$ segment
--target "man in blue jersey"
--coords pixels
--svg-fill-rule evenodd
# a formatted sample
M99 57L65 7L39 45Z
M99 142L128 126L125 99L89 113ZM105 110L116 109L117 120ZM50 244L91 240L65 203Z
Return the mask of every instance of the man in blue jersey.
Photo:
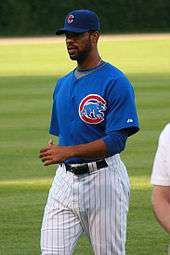
M74 247L82 232L86 233L91 243L94 253L98 255L125 255L126 227L129 199L129 194L130 188L128 175L125 167L119 156L120 152L124 150L127 138L135 133L139 130L133 89L129 81L122 72L110 64L102 60L97 49L97 44L100 34L100 23L98 17L94 12L87 10L75 10L66 15L64 26L62 29L57 30L56 34L65 34L68 53L71 59L77 61L77 67L65 76L57 81L53 96L53 105L50 129L50 134L58 137L58 145L53 144L51 140L47 147L40 150L40 157L45 166L53 164L59 164L57 171L50 190L47 203L45 209L41 232L41 250L43 255L51 254L66 255L72 254Z

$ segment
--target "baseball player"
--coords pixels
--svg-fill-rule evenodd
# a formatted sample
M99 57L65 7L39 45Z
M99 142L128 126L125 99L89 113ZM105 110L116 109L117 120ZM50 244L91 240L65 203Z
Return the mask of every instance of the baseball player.
M170 123L165 126L165 127L161 133L157 150L155 157L151 179L151 183L154 185L152 195L152 203L153 209L157 218L159 222L165 230L169 233L170 233Z
M130 83L123 73L115 67L108 63L102 60L97 49L97 44L100 34L100 25L98 17L93 11L87 10L74 10L67 15L62 29L57 30L57 34L65 34L68 53L71 59L77 61L77 67L72 71L58 81L53 94L53 105L50 129L50 134L58 137L58 146L50 142L48 146L40 150L40 157L45 166L52 164L59 164L57 171L50 190L47 203L45 209L41 232L41 250L43 255L50 255L54 254L63 255L68 255L72 254L74 247L82 232L86 233L91 243L93 250L96 255L125 255L126 224L128 209L130 187L129 186L129 180L125 166L120 158L119 153L124 150L127 138L135 133L139 130L133 89Z

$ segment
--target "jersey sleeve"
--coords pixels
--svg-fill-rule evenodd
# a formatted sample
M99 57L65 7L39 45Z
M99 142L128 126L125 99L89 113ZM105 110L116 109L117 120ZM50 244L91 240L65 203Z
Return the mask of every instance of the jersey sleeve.
M107 149L107 154L108 156L112 156L119 153L124 150L126 142L128 135L126 130L120 130L118 131L114 131L104 137L103 136L103 141L105 142Z
M124 76L119 78L111 84L110 88L108 92L108 104L106 120L106 134L116 130L127 129L128 131L128 136L129 136L135 133L139 130L139 126L137 113L135 103L135 98L133 88L128 79Z
M53 102L52 106L51 119L49 131L50 134L57 136L59 135L58 117L57 116L56 102L56 98L57 92L59 89L59 82L57 82L57 84L53 93Z
M161 133L159 140L158 146L153 164L153 166L151 178L151 184L165 186L170 186L170 141L170 125L169 125L165 127L165 128Z

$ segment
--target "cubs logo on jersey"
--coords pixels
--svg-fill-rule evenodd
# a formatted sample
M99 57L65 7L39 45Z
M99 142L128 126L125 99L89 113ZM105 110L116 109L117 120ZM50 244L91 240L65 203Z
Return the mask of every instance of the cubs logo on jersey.
M81 119L82 120L87 123L90 124L97 124L101 123L104 119L104 113L106 110L106 101L99 95L95 94L91 94L82 99L79 106L79 115Z

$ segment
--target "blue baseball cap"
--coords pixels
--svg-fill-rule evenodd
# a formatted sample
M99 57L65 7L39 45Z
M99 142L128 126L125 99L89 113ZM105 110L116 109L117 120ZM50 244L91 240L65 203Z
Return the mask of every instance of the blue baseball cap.
M99 31L100 29L100 24L99 19L96 13L90 10L75 10L69 13L68 14L65 19L64 27L56 31L56 35L59 35L64 33L67 32L81 33L91 31Z

